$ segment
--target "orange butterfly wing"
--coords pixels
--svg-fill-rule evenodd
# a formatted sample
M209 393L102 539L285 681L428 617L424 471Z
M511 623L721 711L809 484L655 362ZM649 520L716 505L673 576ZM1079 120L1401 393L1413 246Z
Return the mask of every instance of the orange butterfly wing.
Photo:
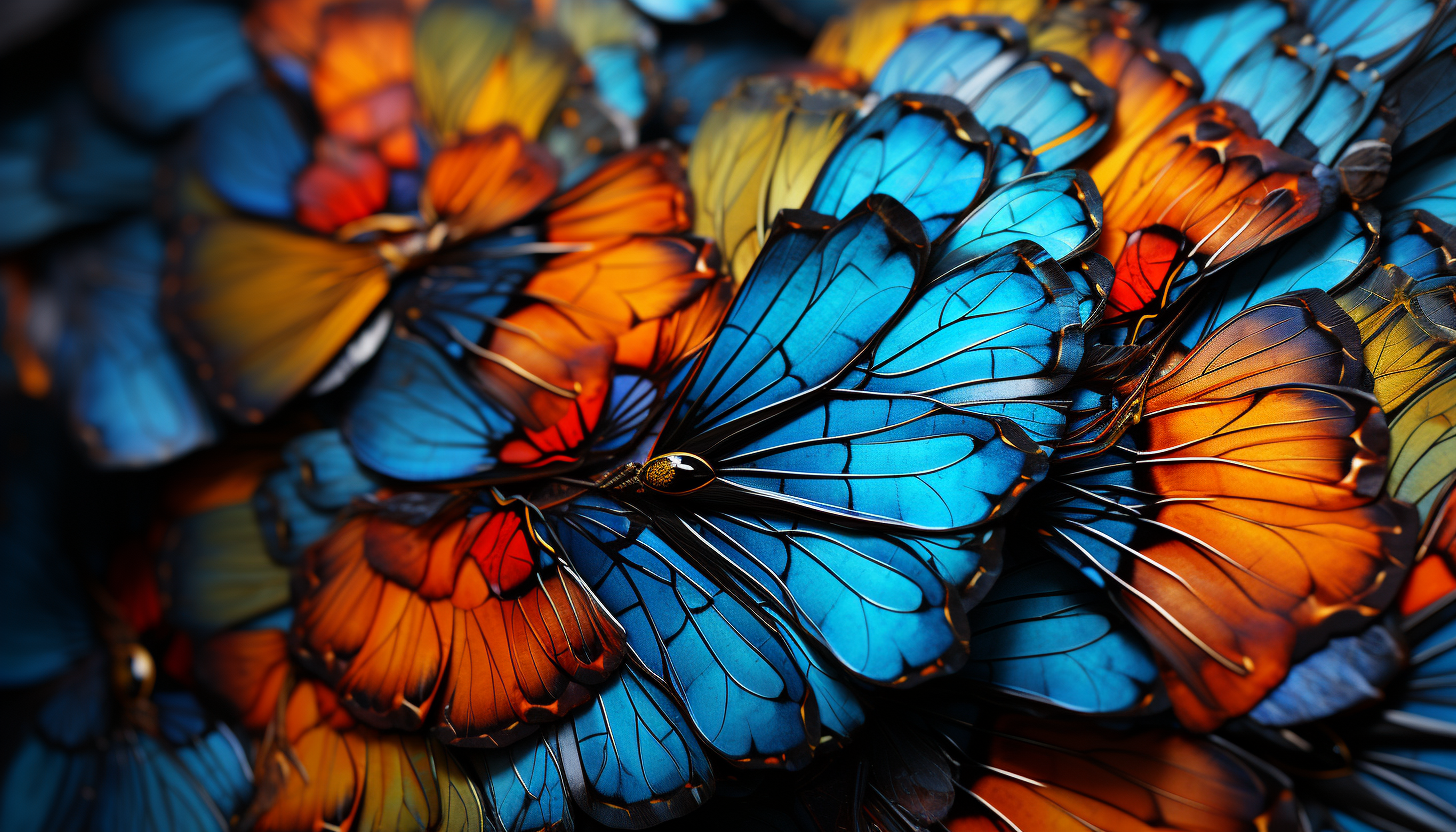
M492 334L487 349L490 357L477 360L477 377L485 388L526 426L537 449L511 448L522 465L536 452L543 456L572 447L593 430L606 397L618 351L618 340L632 334L633 329L686 315L695 319L705 317L699 301L707 294L712 300L706 317L712 317L723 294L714 247L703 241L679 237L634 237L595 244L589 250L555 257L523 288L523 295L534 302L509 316ZM640 344L633 340L628 360L642 360Z
M553 242L593 242L628 236L684 233L691 229L693 209L681 153L665 142L659 142L613 157L576 186L552 200L546 207L549 212L544 222L546 238Z
M336 7L326 12L319 27L321 38L311 76L311 91L327 132L367 146L411 124L416 109L412 81L414 75L413 20L402 10L359 4Z
M262 769L254 799L240 825L266 832L292 832L303 829L336 829L345 832L353 827L363 793L366 752L364 741L351 730L355 722L340 708L331 690L314 680L305 680L292 689L279 731L287 747L272 750L260 765Z
M1191 263L1199 276L1313 221L1328 201L1310 163L1282 151L1258 137L1248 116L1236 106L1212 101L1184 111L1150 136L1132 156L1104 196L1104 227L1097 250L1115 264L1116 274L1109 298L1109 320L1139 325L1169 302L1175 279L1183 285L1191 279L1181 272Z
M1236 318L1152 383L1141 422L1134 430L1138 449L1135 465L1158 503L1132 544L1138 551L1120 599L1160 655L1171 700L1184 724L1206 731L1254 706L1285 677L1291 664L1336 634L1351 631L1378 616L1394 597L1409 564L1418 523L1411 508L1386 497L1382 490L1389 436L1374 399L1348 386L1359 383L1358 341L1349 322L1322 292L1273 301Z
M952 832L1085 832L1090 829L1120 832L1247 830L1263 827L1260 822L1269 810L1271 798L1254 769L1210 741L1166 730L1110 731L1090 724L1006 714L994 722L982 774L968 784L975 801L945 823Z
M1144 141L1185 103L1197 100L1202 92L1202 84L1193 68L1179 54L1163 52L1150 43L1143 43L1125 29L1115 28L1092 38L1084 61L1090 72L1118 93L1115 116L1108 134L1093 151L1089 171L1100 192L1106 192Z
M555 190L559 168L557 162L545 148L527 140L512 126L500 125L482 135L467 138L438 152L430 164L421 193L421 209L427 220L437 216L448 226L447 239L456 240L496 230L529 214Z
M176 251L163 287L163 314L216 404L242 421L258 422L277 410L323 372L385 298L390 284L390 270L380 253L371 246L345 243L298 233L267 223L233 219L201 221Z
M200 645L194 658L194 672L198 682L229 705L246 728L257 731L264 729L273 719L289 673L289 652L286 632L276 629L257 629L228 631L213 637Z

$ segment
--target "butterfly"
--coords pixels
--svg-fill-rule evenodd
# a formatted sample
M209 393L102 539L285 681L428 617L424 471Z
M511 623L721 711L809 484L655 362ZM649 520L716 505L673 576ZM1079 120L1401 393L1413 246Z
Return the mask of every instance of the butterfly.
M1106 452L1053 464L1038 526L1044 542L1108 590L1156 650L1174 709L1186 725L1204 730L1246 712L1284 679L1291 664L1328 638L1358 629L1391 602L1412 558L1419 521L1411 507L1386 497L1382 488L1389 436L1380 408L1368 391L1354 323L1321 291L1305 289L1238 312L1184 355L1165 355L1146 389L1139 421Z
M153 222L135 217L107 229L85 243L59 251L52 257L42 297L55 306L63 320L50 348L59 384L65 389L72 428L97 464L113 468L144 467L168 461L211 443L216 437L215 418L194 388L186 368L171 349L156 311L164 259L162 234Z
M567 43L518 14L483 3L440 0L413 19L407 10L349 6L325 16L311 73L314 104L327 130L309 154L299 116L274 95L256 90L239 91L206 116L199 130L199 168L208 185L232 206L277 219L290 217L331 237L299 233L288 226L221 212L194 214L181 220L183 243L175 252L164 288L166 318L216 404L244 422L261 421L305 389L332 390L378 350L390 325L384 300L407 276L460 254L471 242L511 227L545 205L561 181L561 167L538 140L565 90L574 59ZM581 181L573 205L558 201L549 209L567 217L544 231L557 253L578 251L609 238L665 232L648 213L661 203L604 202L600 180L584 189ZM596 170L609 182L623 175L621 167ZM605 198L634 194L635 180ZM602 213L584 220L581 211Z
M1104 195L1106 230L1099 239L1097 250L1115 264L1117 275L1109 297L1107 324L1125 327L1131 340L1145 339L1148 326L1189 287L1226 264L1315 220L1332 199L1318 169L1262 140L1245 114L1236 107L1216 102L1184 110L1147 139Z
M62 494L85 493L87 476L69 463L59 426L34 402L10 400L3 409L6 428L25 440L9 446L3 479L7 549L5 562L17 580L7 583L6 630L26 636L7 640L4 684L14 693L26 685L43 694L37 706L15 715L15 748L0 787L0 823L13 829L175 829L224 830L252 789L252 771L245 747L229 727L209 714L188 691L181 689L131 624L140 611L125 608L101 578L107 567L85 553L84 544L58 532L67 524Z

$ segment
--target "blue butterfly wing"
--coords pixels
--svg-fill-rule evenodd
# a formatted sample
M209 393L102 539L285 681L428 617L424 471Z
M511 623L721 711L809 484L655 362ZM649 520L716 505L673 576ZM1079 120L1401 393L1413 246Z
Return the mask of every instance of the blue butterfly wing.
M1295 130L1285 141L1284 150L1315 159L1324 164L1332 166L1359 129L1366 123L1385 89L1384 77L1376 70L1365 65L1356 58L1347 56L1337 60L1323 88L1300 119Z
M96 463L108 467L141 467L165 462L212 442L216 435L215 420L190 381L191 377L163 330L158 312L164 256L162 233L150 220L138 218L114 227L89 244L70 247L53 261L49 275L62 303L69 305L65 332L60 349L72 424Z
M1011 419L1048 452L1061 437L1065 419L1056 403L1039 400L1057 394L1081 366L1085 340L1081 310L1085 294L1049 254L1033 242L1022 241L1009 244L932 282L874 348L873 356L845 379L844 387L894 395L928 396L944 404ZM1006 236L1004 232L991 232L992 237Z
M1241 106L1253 118L1261 137L1277 145L1282 143L1306 109L1319 93L1333 65L1334 55L1320 43L1303 38L1305 31L1295 25L1277 32L1259 44L1234 67L1209 99L1223 100Z
M1147 645L1113 605L1107 594L1057 557L1026 552L1007 567L981 603L969 611L970 657L958 677L988 685L1013 695L1083 713L1110 714L1132 711L1150 702L1158 686L1158 671Z
M883 97L902 92L951 96L963 102L973 101L1027 54L1027 35L1024 27L1012 17L970 16L944 19L917 30L902 42L881 67L870 86L870 93Z
M389 477L410 481L441 481L467 479L493 470L498 465L498 445L516 426L508 413L468 383L453 363L428 344L411 337L391 336L381 350L373 369L346 415L341 431L353 452L367 468Z
M460 752L459 756L473 772L475 780L497 827L505 832L532 832L536 830L559 830L572 828L566 785L561 772L557 749L548 732L538 732L499 751L478 752L470 751Z
M101 22L94 47L92 90L117 118L140 132L155 135L164 133L202 112L224 92L258 77L258 69L243 33L241 13L229 3L191 1L178 2L148 2L122 7Z
M311 154L304 134L275 93L259 87L249 86L225 95L201 117L197 129L197 161L200 172L216 193L231 206L260 216L290 220L294 214L294 181L309 162Z
M960 599L929 563L928 553L918 539L831 528L813 522L733 512L701 513L685 519L696 535L739 570L746 584L853 676L873 683L894 685L911 683L955 669L965 654L965 635Z
M270 556L278 563L291 566L299 563L308 547L324 537L330 529L337 511L319 509L302 496L295 473L290 470L280 470L267 475L252 497L253 508L257 515L261 534Z
M730 38L716 37L665 44L659 51L657 61L663 84L661 116L678 142L685 145L691 144L697 133L698 126L714 102L728 95L740 79L768 72L776 66L789 64L799 56L790 43L767 39L761 31L749 37L747 32L735 33L739 36Z
M717 478L704 497L747 501L753 505L891 526L915 533L937 533L964 530L998 516L1046 473L1046 453L1012 420L938 402L931 398L852 390L824 392L816 404L713 456Z
M1103 220L1101 196L1089 175L1082 170L1064 170L1024 176L990 195L948 232L932 251L930 274L938 278L985 257L1017 241L1028 240L1038 245L1060 263L1088 250L1096 242Z
M1366 273L1380 257L1378 245L1382 234L1379 214L1372 209L1363 207L1357 210L1341 210L1318 222L1305 232L1283 238L1242 259L1225 273L1224 279L1208 287L1196 306L1190 308L1188 317L1175 337L1183 349L1189 349L1240 312L1283 294L1304 289L1319 289L1334 294Z
M254 493L253 504L259 518L259 525L270 553L278 563L295 564L308 547L325 535L337 513L353 499L373 491L379 485L359 465L337 429L327 429L302 435L289 442L283 452L284 469L270 474Z
M1027 138L1018 132L1005 126L994 126L990 131L994 145L993 163L993 173L990 189L994 191L1002 189L1023 177L1040 171L1042 167Z
M1379 258L1381 263L1395 266L1413 281L1415 291L1421 293L1456 282L1456 270L1450 260L1449 249L1456 240L1456 229L1420 209L1410 209L1387 217L1381 230Z
M1456 822L1456 753L1450 738L1456 735L1456 617L1449 605L1431 617L1408 622L1409 666L1391 687L1387 705L1378 715L1379 719L1343 739L1354 752L1354 775L1331 780L1321 793L1335 822L1328 828L1342 832L1372 832L1383 828L1446 829Z
M1290 21L1290 6L1277 0L1232 0L1232 2L1170 6L1159 31L1158 41L1164 48L1184 55L1198 71L1204 83L1204 90L1217 90L1234 66L1266 38Z
M862 725L866 718L865 708L855 690L845 679L838 665L822 656L818 651L798 635L797 631L785 620L776 616L776 625L790 647L796 662L814 696L821 722L821 728L845 738Z
M1431 0L1378 0L1374 3L1357 0L1313 0L1306 13L1306 23L1319 39L1328 46L1335 55L1356 57L1384 76L1394 75L1403 63L1415 53L1438 12L1440 4Z
M192 694L185 692L168 692L154 695L153 700L157 706L161 735L170 744L177 765L187 773L186 781L203 795L227 818L238 814L253 796L252 763L242 742L226 724L212 720Z
M1006 73L970 105L976 119L983 124L1011 128L1025 136L1043 169L1056 169L1070 164L1097 144L1110 129L1115 107L1116 94L1098 79L1079 61L1068 56L1048 52L1035 55Z
M1287 678L1249 713L1249 718L1263 725L1276 727L1302 724L1325 718L1381 699L1383 689L1401 668L1403 648L1397 636L1380 622L1358 634L1333 638L1322 648L1291 666Z
M722 14L724 7L721 0L633 0L634 5L649 16L668 23L693 23L712 19Z
M294 473L300 486L300 494L317 508L339 510L355 498L374 489L378 484L360 468L338 430L326 429L303 434L290 441L283 449L283 461Z
M1413 168L1393 176L1375 202L1383 214L1392 215L1402 211L1418 209L1425 210L1448 224L1456 224L1456 154L1444 154L1432 158Z
M51 194L68 205L70 211L79 215L102 216L114 210L146 208L151 198L157 168L156 149L137 141L116 128L80 90L66 89L57 95L49 107L49 139L44 150L44 186Z
M646 77L644 73L642 53L635 44L609 44L589 49L583 57L592 72L595 88L600 99L611 109L634 122L640 120L645 114L650 103Z
M0 791L0 826L12 830L45 830L49 832L81 832L88 829L92 801L76 799L94 788L101 771L101 753L91 750L74 750L56 747L32 732L25 735L11 755Z
M811 695L786 644L766 618L729 590L731 579L710 577L689 561L642 516L605 497L590 495L574 500L567 509L548 518L570 563L624 628L633 655L650 677L672 692L705 744L730 760L798 767L806 761L818 728Z
M573 801L594 819L615 828L645 828L686 814L707 801L715 789L712 766L679 707L649 679L643 678L630 666L623 669L614 681L598 691L596 699L560 725L556 738L562 770Z
M856 125L831 154L805 202L804 208L835 217L845 216L871 194L883 194L897 200L920 219L927 237L935 238L980 198L989 182L992 146L988 135L959 101L939 96L892 94Z
M93 814L89 828L95 832L151 832L155 830L189 829L199 832L227 832L230 828L229 816L236 806L229 806L227 812L202 790L195 774L169 749L156 739L146 734L135 734L133 742L114 743L105 753Z
M803 213L784 213L752 268L718 332L702 358L684 396L665 427L658 447L679 444L679 440L733 428L732 423L824 388L838 378L908 298L924 256L925 240L917 220L894 201L874 196L830 230L829 218Z
M1392 151L1399 158L1410 153L1410 149L1424 140L1436 136L1452 122L1452 104L1456 97L1456 56L1449 45L1426 61L1404 73L1389 85L1383 100L1393 105L1398 115L1400 131L1391 144Z

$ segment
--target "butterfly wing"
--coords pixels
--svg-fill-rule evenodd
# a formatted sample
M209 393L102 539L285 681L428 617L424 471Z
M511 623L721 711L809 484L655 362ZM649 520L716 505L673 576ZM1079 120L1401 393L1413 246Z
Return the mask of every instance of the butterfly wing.
M1118 732L1064 720L1005 714L984 730L988 736L985 768L974 776L967 788L974 799L946 823L959 832L1007 832L1031 829L1065 832L1090 828L1112 830L1159 829L1186 830L1252 827L1259 824L1272 801L1261 778L1248 764L1213 741L1159 729Z
M167 544L158 557L163 590L171 600L167 613L168 621L196 636L203 638L282 607L289 602L289 571L270 558L249 497L245 496L239 500L180 518L169 532Z
M920 219L927 237L936 238L970 206L976 204L989 183L991 140L962 104L950 98L896 93L857 123L828 159L803 207L833 217L845 216L873 192L895 198Z
M114 116L141 133L159 136L204 111L213 101L233 87L258 78L258 69L242 32L240 11L226 6L202 2L176 3L119 8L105 17L98 30L91 69L93 90Z
M1086 172L1074 170L1032 174L1021 177L992 194L949 230L932 251L931 274L938 277L979 260L1017 241L1030 240L1061 263L1090 249L1097 239L1102 226L1103 208L1099 193Z
M1310 5L1306 24L1335 55L1358 57L1386 77L1398 74L1403 64L1416 53L1440 13L1439 4L1422 0L1392 0L1372 6L1343 0L1326 0Z
M691 438L696 446L708 446L710 433L732 430L732 423L833 384L907 299L922 260L925 241L917 220L894 201L874 196L831 229L826 218L811 214L784 215L769 246L757 260L718 334L703 356L686 391L657 444L661 448L680 445Z
M294 212L294 181L307 165L310 155L304 134L280 98L265 89L244 87L224 96L202 116L197 127L197 162L201 174L216 193L230 205L243 211L275 219L290 219Z
M1277 145L1283 143L1301 115L1317 97L1333 64L1334 54L1323 44L1308 37L1302 26L1289 26L1277 31L1259 43L1234 66L1210 97L1243 107L1257 127L1259 136Z
M562 724L555 739L564 778L574 802L594 819L617 828L641 828L687 814L709 800L714 788L714 774L708 759L679 707L649 679L628 666L584 709Z
M1379 260L1380 217L1373 209L1362 207L1357 210L1341 210L1316 223L1305 232L1293 234L1269 245L1231 267L1223 280L1207 287L1198 304L1188 310L1175 338L1181 347L1187 351L1241 311L1281 295L1305 289L1319 289L1335 295L1363 277Z
M1092 74L1080 61L1065 55L1048 52L1035 55L1009 71L970 104L977 120L984 124L1007 127L1025 135L1043 170L1068 166L1097 144L1110 129L1116 103L1116 94Z
M870 87L871 93L885 98L899 92L949 96L964 102L974 101L1005 73L1027 55L1026 29L1013 18L988 16L968 16L944 19L915 31L900 44L875 75Z
M833 88L811 89L787 77L751 78L705 116L694 140L689 163L689 181L696 205L695 233L719 241L728 271L741 281L746 277L781 209L800 207L827 157L846 130L858 102L853 95Z
M1116 108L1109 132L1095 150L1088 171L1101 192L1110 187L1142 143L1184 104L1199 99L1204 89L1198 73L1183 55L1160 47L1149 38L1116 29L1093 37L1083 59L1091 72L1116 93Z
M1310 163L1282 152L1266 140L1253 138L1257 133L1240 109L1214 102L1185 110L1148 139L1104 196L1106 227L1098 242L1098 251L1115 264L1117 275L1109 298L1109 321L1132 325L1135 339L1141 325L1211 271L1315 220L1329 200Z
M1068 491L1049 490L1046 505L1057 505L1046 524L1046 540L1087 574L1107 587L1159 654L1174 707L1186 725L1212 726L1253 707L1287 675L1289 665L1332 636L1357 630L1389 602L1411 559L1417 521L1408 507L1384 497L1380 489L1387 432L1375 401L1356 387L1363 374L1354 327L1323 293L1304 292L1271 301L1236 316L1150 385L1140 425L1111 453L1058 466L1050 480L1067 482Z
M463 763L471 770L494 824L507 832L573 829L567 787L561 770L559 750L547 732L540 732L498 752L468 753L462 755Z
M1195 67L1207 90L1217 90L1235 65L1269 36L1290 21L1292 13L1289 7L1274 0L1241 0L1215 7L1201 6L1186 6L1169 9L1159 30L1158 41L1163 48L1184 55Z
M166 462L212 442L216 434L214 418L192 386L186 367L175 357L157 314L164 260L161 231L145 220L133 220L112 228L86 245L71 247L52 261L50 279L67 318L57 361L69 396L68 409L73 427L97 464L111 468L135 468Z
M704 743L725 757L758 765L802 766L818 733L812 696L787 646L764 615L731 591L732 586L689 562L639 514L610 499L593 495L574 500L569 511L553 515L549 520L573 567L623 626L632 657L651 679L673 693Z
M1032 554L1012 562L996 580L986 598L969 611L970 649L968 661L957 677L1017 696L1083 713L1112 714L1133 711L1153 703L1158 692L1158 670L1147 645L1102 591L1059 558Z
M1384 89L1384 77L1375 69L1349 55L1336 61L1324 87L1308 108L1284 144L1286 148L1305 156L1314 158L1326 165L1333 165L1350 141L1370 117ZM1293 149L1302 148L1302 152Z
M934 543L914 538L848 531L810 522L749 512L699 512L684 518L692 532L738 572L738 579L758 597L763 598L812 643L826 651L838 667L855 678L883 685L911 684L956 669L964 656L966 635L960 614L960 597L931 566Z
M1422 209L1448 224L1456 220L1456 155L1443 154L1435 156L1408 170L1393 176L1375 202L1384 214L1391 215L1407 210Z
M556 33L534 28L523 14L479 0L443 0L431 3L420 16L414 30L414 87L425 124L448 146L463 134L480 133L502 124L511 124L527 141L536 139L548 115L562 94L577 63L569 44Z
M382 257L370 246L337 242L247 220L202 221L163 283L163 315L193 362L205 388L221 408L242 421L259 422L304 389L344 349L387 294L391 272Z
M497 230L524 217L555 191L560 168L554 158L541 146L527 140L511 125L499 125L479 135L472 136L437 152L430 163L420 195L422 212L427 220L438 216L448 227L447 239L457 240Z

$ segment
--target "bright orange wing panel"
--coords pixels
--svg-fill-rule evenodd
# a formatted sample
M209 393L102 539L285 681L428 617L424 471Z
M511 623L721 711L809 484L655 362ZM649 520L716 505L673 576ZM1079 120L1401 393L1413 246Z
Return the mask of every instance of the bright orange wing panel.
M286 632L276 629L229 631L213 637L198 647L194 660L194 672L198 682L229 705L245 727L260 732L275 717L280 697L289 674L289 652Z
M414 73L413 46L413 20L401 10L363 4L336 7L325 14L321 28L322 36L311 78L314 101L328 132L362 145L373 143L401 126L410 124L416 108L411 84Z
M1090 72L1118 93L1115 114L1110 132L1093 151L1089 171L1100 192L1106 192L1144 141L1185 103L1198 100L1203 88L1196 72L1178 53L1165 53L1152 44L1142 42L1126 29L1116 27L1093 38L1084 61Z
M483 595L484 581L469 560L457 596L449 672L441 696L439 738L453 744L490 747L507 744L542 723L554 721L592 698L590 687L605 682L621 660L626 646L621 630L574 577L558 570L542 576L539 583L514 601L492 596L471 607Z
M683 233L691 230L693 211L682 154L666 142L647 145L609 160L579 184L551 201L545 223L546 238L554 242L595 242L630 235Z
M1097 249L1116 265L1116 277L1110 293L1109 318L1135 324L1167 305L1177 276L1179 292L1191 281L1182 271L1191 263L1199 276L1315 220L1326 201L1312 164L1284 152L1258 136L1248 116L1236 106L1213 101L1188 109L1151 135L1132 156L1104 196L1104 227ZM1152 247L1138 241L1148 233L1165 239ZM1176 255L1169 259L1170 242L1177 245Z
M1106 832L1243 832L1265 827L1259 822L1273 802L1258 776L1248 765L1209 741L1165 730L1109 731L1089 724L1008 714L992 725L985 772L968 785L976 801L967 803L945 824L953 832L1085 832L1090 829Z
M1418 522L1412 509L1385 496L1382 487L1390 436L1374 398L1355 389L1360 368L1353 356L1354 329L1323 293L1263 305L1234 319L1150 386L1146 409L1133 434L1139 452L1133 463L1140 487L1157 498L1132 546L1139 550L1120 596L1125 608L1159 653L1174 709L1189 728L1210 730L1253 707L1285 677L1290 666L1336 634L1355 630L1379 615L1394 598L1412 558Z
M501 125L480 136L470 138L438 152L430 165L421 194L421 208L427 220L437 216L448 225L448 239L456 240L496 230L529 214L555 190L559 167L554 158L543 147L526 140L513 126Z

